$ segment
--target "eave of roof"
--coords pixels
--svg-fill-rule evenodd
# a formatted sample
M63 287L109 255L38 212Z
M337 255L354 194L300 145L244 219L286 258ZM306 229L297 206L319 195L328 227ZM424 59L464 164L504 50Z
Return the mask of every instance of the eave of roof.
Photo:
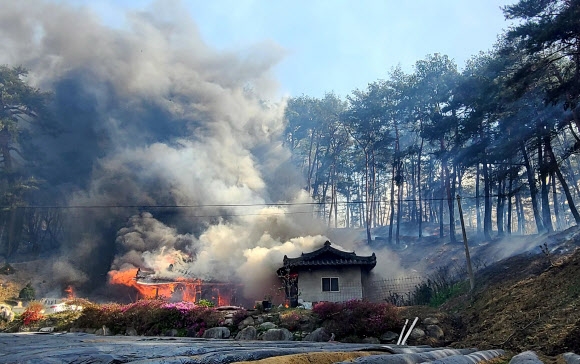
M293 258L284 257L284 267L286 268L304 266L338 266L350 265L363 266L368 269L372 269L376 264L376 256L374 253L370 256L359 256L354 253L356 252L347 252L336 249L332 247L330 242L328 240L322 248L309 253L302 253L301 257ZM316 259L324 254L337 256L334 258L323 257Z

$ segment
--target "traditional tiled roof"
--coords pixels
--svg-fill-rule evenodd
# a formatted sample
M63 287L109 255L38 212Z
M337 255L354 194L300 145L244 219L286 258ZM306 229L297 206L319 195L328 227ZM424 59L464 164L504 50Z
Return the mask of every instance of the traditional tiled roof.
M371 256L359 256L354 253L356 252L346 252L332 247L330 242L326 241L323 247L310 253L302 253L301 257L293 258L289 258L285 255L283 260L284 264L284 268L311 266L333 266L358 265L365 269L369 270L375 267L376 263L376 257L374 252Z

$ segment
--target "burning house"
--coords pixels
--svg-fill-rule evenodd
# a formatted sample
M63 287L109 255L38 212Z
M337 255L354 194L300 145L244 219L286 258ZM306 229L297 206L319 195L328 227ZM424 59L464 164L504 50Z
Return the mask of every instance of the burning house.
M212 301L216 306L224 306L237 305L240 303L239 296L240 285L234 283L205 280L188 276L185 271L181 276L173 278L164 275L149 269L138 268L120 272L112 272L111 277L111 283L124 285L135 289L138 293L138 298L143 299L163 299L174 302L186 301L191 302L199 302L202 300ZM170 265L167 271L174 271L174 266Z
M371 256L360 256L352 252L343 251L332 247L330 241L326 241L323 247L309 253L302 253L298 258L289 258L284 255L283 266L277 270L278 277L282 279L287 299L290 301L290 306L295 307L298 303L298 299L311 302L328 301L334 302L365 298L368 294L368 280L369 274L376 264L376 256L374 252Z

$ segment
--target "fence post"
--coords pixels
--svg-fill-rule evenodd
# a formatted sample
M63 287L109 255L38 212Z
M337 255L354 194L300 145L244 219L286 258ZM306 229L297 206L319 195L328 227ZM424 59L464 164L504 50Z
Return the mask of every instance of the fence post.
M460 200L461 200L460 195L457 195L457 201L459 212L462 231L463 239L464 244L467 263L467 267L470 281L470 292L474 291L475 283L474 274L472 268L467 238L464 220L463 215L462 208Z

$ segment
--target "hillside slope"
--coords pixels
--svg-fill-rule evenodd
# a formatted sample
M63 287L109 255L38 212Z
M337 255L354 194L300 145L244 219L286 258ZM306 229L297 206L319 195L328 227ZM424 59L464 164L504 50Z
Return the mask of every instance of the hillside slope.
M546 357L552 357L565 352L580 352L580 230L576 226L563 232L544 236L537 240L548 247L550 254L544 254L540 248L502 260L483 269L476 274L476 288L471 296L467 295L453 299L440 308L440 311L456 318L461 316L460 333L452 345L458 347L476 347L480 349L500 348L516 353L528 350L533 350Z

